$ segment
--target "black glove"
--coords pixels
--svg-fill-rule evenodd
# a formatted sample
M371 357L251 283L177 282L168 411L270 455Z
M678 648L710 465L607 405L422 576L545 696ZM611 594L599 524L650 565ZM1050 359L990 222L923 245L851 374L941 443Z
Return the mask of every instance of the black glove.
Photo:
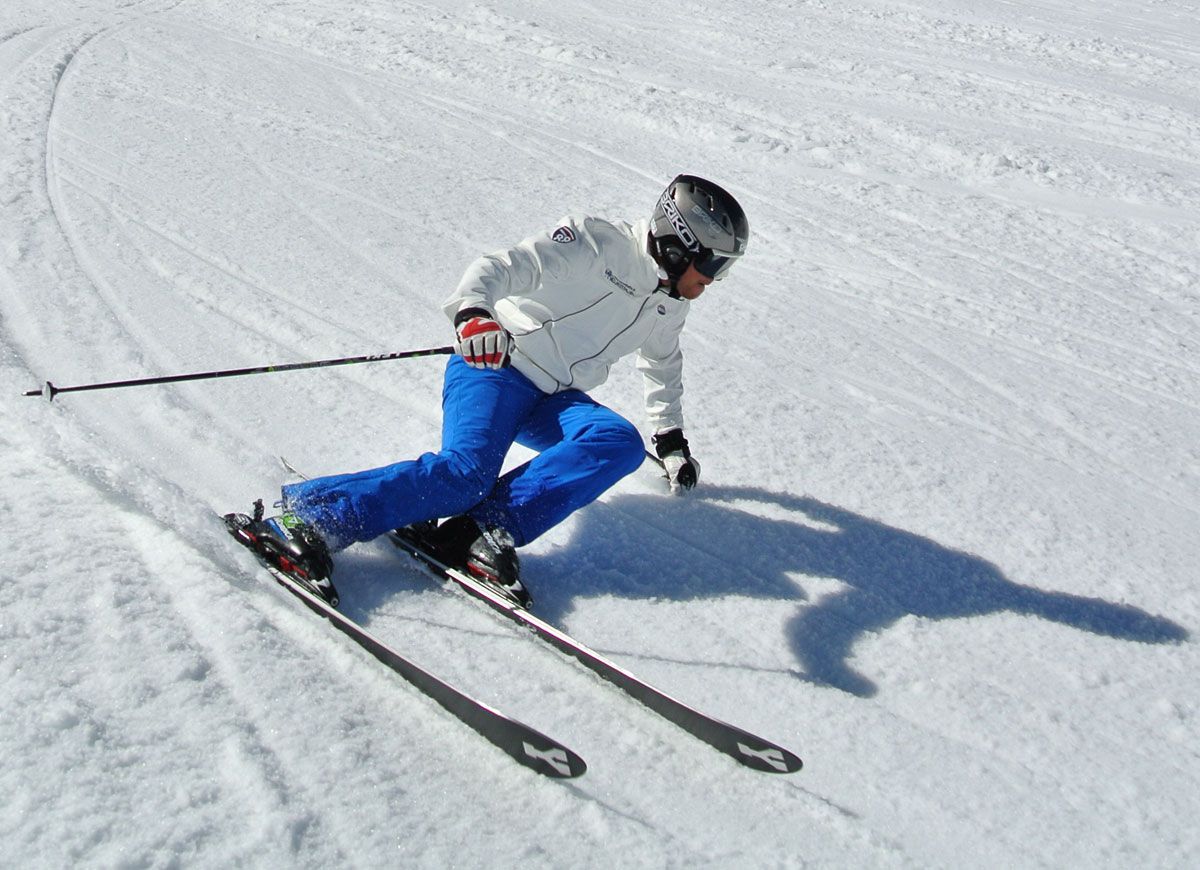
M691 489L697 485L700 474L700 464L690 453L687 441L681 429L676 428L655 434L652 438L658 457L662 460L672 491L677 492Z

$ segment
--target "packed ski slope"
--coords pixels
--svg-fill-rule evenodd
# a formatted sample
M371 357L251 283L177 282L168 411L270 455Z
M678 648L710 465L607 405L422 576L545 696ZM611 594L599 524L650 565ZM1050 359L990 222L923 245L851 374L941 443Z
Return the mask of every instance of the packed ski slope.
M677 4L327 0L3 0L0 20L0 852L11 866L1195 867L1200 861L1200 590L1200 8L1193 2L894 0L690 0ZM711 176L742 198L755 231L747 260L695 305L686 334L688 435L705 473L694 498L671 499L648 466L524 553L542 616L684 700L799 751L807 767L791 777L745 771L477 605L435 585L383 544L346 551L337 570L344 611L440 676L563 741L586 757L590 772L566 785L526 771L294 603L224 533L213 515L278 493L281 453L312 474L377 466L437 446L440 359L41 399L22 397L29 388L437 346L450 338L438 306L470 259L581 210L636 220L678 171ZM640 379L630 362L596 396L640 423Z

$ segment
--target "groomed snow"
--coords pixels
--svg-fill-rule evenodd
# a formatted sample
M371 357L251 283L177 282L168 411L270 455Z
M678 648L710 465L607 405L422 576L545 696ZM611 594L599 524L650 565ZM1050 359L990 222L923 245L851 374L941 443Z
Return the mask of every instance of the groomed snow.
M337 0L2 0L0 37L0 863L14 866L1043 867L1194 867L1200 864L1200 592L1200 10L1194 2L692 0L671 4ZM688 435L704 472L692 498L671 499L648 466L524 552L541 615L680 698L800 752L806 769L784 778L743 769L479 607L435 585L382 544L353 547L338 563L343 610L433 672L578 750L591 769L568 784L524 770L293 602L225 535L214 515L278 493L281 453L312 474L378 466L437 446L441 360L431 359L37 399L21 395L48 379L59 385L393 351L449 342L439 305L470 259L580 211L636 220L677 171L711 176L741 197L754 227L749 257L695 305L686 334ZM630 361L595 395L640 424L640 379Z

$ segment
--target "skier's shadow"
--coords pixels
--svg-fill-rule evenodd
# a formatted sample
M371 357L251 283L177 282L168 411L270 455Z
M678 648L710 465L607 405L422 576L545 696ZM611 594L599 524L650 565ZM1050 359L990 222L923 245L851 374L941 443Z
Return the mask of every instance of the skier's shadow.
M1015 584L988 561L822 502L745 486L708 486L664 509L662 496L618 496L579 513L574 539L582 543L526 558L525 573L537 596L537 613L552 622L560 622L577 598L601 595L689 600L731 595L802 601L809 597L789 573L839 581L833 591L800 610L786 627L786 637L798 661L803 678L868 698L878 687L848 665L854 643L863 635L882 630L908 615L942 619L1006 612L1039 617L1098 635L1146 644L1186 641L1190 632L1173 622L1128 605Z

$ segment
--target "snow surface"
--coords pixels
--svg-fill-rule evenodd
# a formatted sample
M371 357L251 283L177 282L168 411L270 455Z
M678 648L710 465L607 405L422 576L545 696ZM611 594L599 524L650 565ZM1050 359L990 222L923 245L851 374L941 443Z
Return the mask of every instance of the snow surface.
M1200 862L1200 594L1200 6L1186 0L849 0L685 0L671 4L342 0L3 0L0 4L0 415L0 862L7 866L1196 867ZM705 474L694 498L670 499L648 467L526 550L525 567L544 616L678 697L799 751L807 768L786 778L744 770L495 616L432 583L382 544L354 547L338 563L343 609L432 671L579 750L591 770L569 784L527 772L295 604L225 534L211 515L278 492L281 453L312 474L375 466L437 446L441 360L423 360L39 399L20 395L49 378L59 385L390 351L448 343L438 306L470 259L580 210L636 220L677 171L710 175L743 199L755 232L747 260L696 305L686 335L689 436ZM640 378L629 363L596 396L640 422Z

